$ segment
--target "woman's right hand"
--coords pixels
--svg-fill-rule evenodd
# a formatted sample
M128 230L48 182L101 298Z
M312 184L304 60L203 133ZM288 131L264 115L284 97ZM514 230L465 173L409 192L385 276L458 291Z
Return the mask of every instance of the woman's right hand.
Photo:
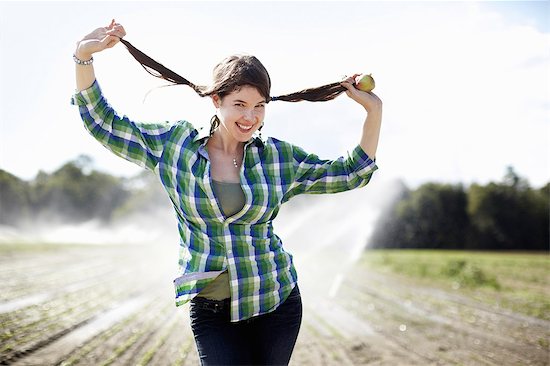
M82 40L77 43L77 48L75 54L80 60L87 60L91 58L93 53L103 51L104 49L111 48L119 42L120 38L124 37L126 33L122 25L118 23L117 24L113 18L109 26L97 28L92 32L85 36Z

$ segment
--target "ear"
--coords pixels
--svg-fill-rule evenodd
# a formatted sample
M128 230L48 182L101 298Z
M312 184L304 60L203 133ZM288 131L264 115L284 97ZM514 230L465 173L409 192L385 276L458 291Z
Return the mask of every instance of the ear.
M214 105L216 109L221 107L221 99L218 94L213 94L211 97Z

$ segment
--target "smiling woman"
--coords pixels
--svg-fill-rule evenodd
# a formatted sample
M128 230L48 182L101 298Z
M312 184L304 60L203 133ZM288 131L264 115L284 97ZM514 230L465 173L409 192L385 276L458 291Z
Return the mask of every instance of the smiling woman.
M176 212L180 236L179 273L174 281L177 306L191 301L191 324L202 365L264 364L288 364L299 332L302 316L302 304L292 255L283 249L281 240L273 231L272 223L279 211L280 206L294 196L303 193L336 193L366 186L377 167L374 161L380 129L382 103L375 94L358 90L354 85L354 76L343 81L278 97L270 97L271 82L268 72L255 56L236 55L225 58L214 69L212 86L198 86L156 62L122 39L126 34L124 28L113 20L109 26L98 28L80 41L75 52L77 91L73 101L79 108L85 127L93 137L114 153L143 167L157 172ZM114 46L121 40L148 72L175 83L188 85L201 96L210 96L216 109L208 135L196 130L191 123L183 120L175 123L140 123L118 115L105 99L94 74L92 54ZM290 143L271 138L264 139L256 135L264 121L266 104L273 100L298 101L302 100L321 101L331 100L344 91L368 112L360 142L345 159L323 160Z

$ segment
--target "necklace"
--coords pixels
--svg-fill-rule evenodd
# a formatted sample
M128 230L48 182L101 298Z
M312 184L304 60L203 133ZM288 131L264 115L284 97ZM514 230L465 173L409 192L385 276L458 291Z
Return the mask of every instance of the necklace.
M235 168L238 168L238 164L235 157L234 159L233 157L233 164Z

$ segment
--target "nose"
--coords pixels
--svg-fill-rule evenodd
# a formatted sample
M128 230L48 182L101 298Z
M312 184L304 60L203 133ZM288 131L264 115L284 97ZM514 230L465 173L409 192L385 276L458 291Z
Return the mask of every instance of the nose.
M255 111L250 109L246 109L244 112L243 117L246 121L250 122L254 122L255 120L256 115Z

